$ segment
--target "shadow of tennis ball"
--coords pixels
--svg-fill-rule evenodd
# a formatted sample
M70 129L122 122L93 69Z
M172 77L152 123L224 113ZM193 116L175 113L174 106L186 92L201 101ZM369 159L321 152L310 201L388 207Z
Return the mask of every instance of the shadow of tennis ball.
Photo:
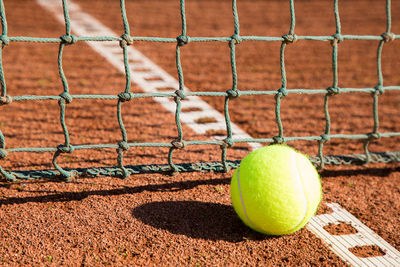
M183 235L193 238L209 240L223 240L231 242L238 242L246 240L261 240L268 237L251 230L242 223L234 211L232 206L214 203L193 201L169 201L165 202L154 202L142 205L133 210L133 216L142 222L155 228L166 230L174 234Z

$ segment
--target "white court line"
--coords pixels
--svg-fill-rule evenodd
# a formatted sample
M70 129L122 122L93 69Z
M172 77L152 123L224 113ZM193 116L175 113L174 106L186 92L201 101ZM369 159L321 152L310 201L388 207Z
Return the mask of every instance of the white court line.
M328 203L327 205L334 211L330 214L315 215L310 221L307 226L308 229L316 235L323 239L328 246L339 256L346 262L353 266L400 266L400 252L393 247L364 224L338 204L334 203ZM369 257L358 257L350 252L349 248L353 248L357 246L369 246L371 245L375 245L382 249L385 253L385 256ZM323 227L331 223L335 224L344 223L349 223L357 232L356 234L342 235L332 235L326 231Z
M179 89L179 82L173 77L133 47L129 45L128 50L128 55L129 61L134 63L130 64L130 71L134 82L146 93L163 93L167 92L162 88L172 88L168 93L174 92ZM181 112L180 118L182 122L189 126L192 130L198 134L204 135L209 130L226 130L226 125L224 116L200 98L196 96L189 96L182 103L182 108L195 107L201 110L196 112ZM73 33L78 36L111 36L118 37L122 35L117 34L93 17L81 10L79 6L71 1L68 1L69 14ZM112 42L87 42L87 44L104 57L117 69L124 73L125 71L122 50L117 41ZM56 18L62 23L65 24L61 1L49 0L36 0L40 5L53 13ZM176 104L172 98L160 97L156 97L153 99L159 103L174 115L176 111ZM249 135L232 122L231 125L233 139L247 139L251 138ZM202 117L211 117L217 120L211 123L197 123L196 120ZM258 143L249 143L252 149L256 149L263 146ZM214 136L213 138L221 140L223 137ZM184 91L191 92L185 86ZM155 81L148 78L159 78Z
M333 213L314 216L307 225L308 229L325 242L329 248L348 264L355 266L400 266L400 252L398 251L352 215L337 204L331 203L327 205L333 209ZM172 93L180 87L178 81L130 45L128 51L130 63L130 70L135 83L146 93L165 92L159 89L170 87ZM182 101L182 107L195 107L201 110L197 112L182 112L181 121L186 124L199 134L204 134L208 130L221 130L226 129L224 116L214 109L207 103L198 97L190 96L187 101ZM79 6L68 0L71 23L71 29L76 36L119 36L93 17L81 10ZM91 47L110 62L117 69L124 73L124 65L121 48L117 42L87 42ZM365 245L375 245L379 247L385 252L385 256L362 258L358 257L349 251L349 248ZM330 235L323 227L329 223L349 222L359 233L352 235ZM64 19L61 1L49 0L36 0L40 5L54 14L59 21L64 25ZM158 97L153 99L158 102L171 113L175 115L176 103L170 98ZM233 138L252 138L248 134L232 123ZM217 123L200 124L195 121L203 116L216 118ZM254 150L263 146L258 143L249 143ZM159 77L157 81L145 80L152 77ZM185 87L186 92L190 90Z

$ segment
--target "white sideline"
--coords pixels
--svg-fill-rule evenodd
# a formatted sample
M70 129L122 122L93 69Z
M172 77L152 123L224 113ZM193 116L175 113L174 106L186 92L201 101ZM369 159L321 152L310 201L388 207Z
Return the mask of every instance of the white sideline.
M134 81L145 93L169 93L174 92L179 89L179 85L178 81L140 52L131 46L129 46L128 51L130 66L130 71ZM190 127L195 133L203 135L209 130L226 130L225 117L200 98L196 96L189 96L182 102L182 108L196 107L199 111L186 112L182 111L180 117L181 121ZM73 33L78 36L110 36L119 37L124 33L117 34L90 15L82 11L79 6L71 1L68 1L69 14ZM117 69L124 73L125 71L122 50L117 41L112 42L87 42L94 50L104 57ZM40 5L50 11L60 22L64 24L64 19L61 1L47 0L36 0ZM176 104L172 98L160 97L155 97L154 100L158 102L167 110L174 114L176 111ZM247 139L251 137L236 125L231 122L232 134L233 139ZM202 117L213 117L217 122L207 123L197 123L196 120ZM260 148L262 144L256 143L249 143L252 149ZM224 139L220 135L212 137L219 140ZM185 87L184 90L188 93L190 90ZM166 92L165 88L172 88Z
M400 252L389 244L351 214L334 202L327 205L332 208L333 213L314 216L307 225L308 229L324 241L327 246L349 265L356 266L400 266ZM130 45L128 49L130 69L134 82L146 93L164 92L163 88L172 88L169 92L173 92L179 88L178 81ZM182 108L189 107L194 107L202 111L181 113L181 121L187 125L198 134L204 134L209 130L222 130L226 129L224 116L200 98L195 96L190 96L187 100L182 102ZM120 36L105 26L98 20L81 10L78 5L68 0L72 32L78 36ZM117 69L124 73L124 66L122 54L122 50L117 42L87 42L91 47L110 62ZM349 248L365 245L375 245L379 247L385 252L385 256L362 258L358 257L349 251ZM349 223L357 230L358 234L346 235L330 235L323 227L330 223L338 224L342 222ZM64 25L64 19L61 1L49 0L36 0L40 5L49 11ZM167 110L174 114L176 110L176 103L170 98L158 97L153 99L158 102ZM236 125L232 123L233 138L252 138ZM202 117L213 117L218 122L201 124L195 121ZM258 143L249 143L253 150L263 146ZM185 86L185 91L190 91ZM150 79L157 78L157 80Z
M328 247L344 260L344 261L353 266L400 266L400 252L393 247L369 228L350 213L336 203L326 203L334 211L329 214L315 215L310 221L307 226L308 229L323 240ZM380 247L385 252L385 256L369 257L358 257L352 253L349 249L358 246L368 246L373 245ZM326 231L323 227L331 223L334 224L346 223L351 225L358 232L354 234L344 235L332 235Z

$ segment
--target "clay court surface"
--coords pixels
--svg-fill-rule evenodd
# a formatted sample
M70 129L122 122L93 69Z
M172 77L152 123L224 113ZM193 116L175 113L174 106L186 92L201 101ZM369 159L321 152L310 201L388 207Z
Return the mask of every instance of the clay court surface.
M66 183L60 179L7 182L0 182L0 265L10 266L23 265L113 265L117 266L154 265L217 266L269 265L292 266L325 265L342 266L347 265L317 237L305 228L294 234L282 237L266 237L251 230L242 224L231 206L229 188L232 171L227 173L197 172L169 176L162 174L137 174L125 179L110 177L89 178L81 177ZM400 251L400 164L393 163L356 166L327 166L321 173L324 197L318 214L329 212L325 202L337 202L395 248ZM3 49L3 61L8 95L58 95L63 91L57 67L58 44L40 44L13 42ZM0 128L4 135L7 148L26 147L55 147L64 142L57 101L19 101L0 107ZM125 89L125 76L82 41L64 48L63 63L71 94L118 94ZM228 43L222 42L203 43L190 43L181 48L185 85L192 91L213 91L224 92L233 86ZM72 144L115 144L122 139L117 120L116 100L74 100L66 107L66 120ZM301 40L286 47L286 69L289 88L325 89L332 85L332 48L329 42ZM243 41L237 48L238 90L278 90L281 86L279 63L280 42ZM170 142L177 137L175 117L150 97L125 102L121 108L129 142ZM179 1L148 1L127 1L126 6L132 36L151 36L175 38L181 34ZM377 85L376 56L378 41L345 41L339 44L339 87L358 88L372 88ZM282 100L281 113L285 136L319 136L325 131L324 94L290 94ZM288 32L290 25L289 1L238 1L241 35L273 36L280 37ZM65 26L34 1L6 1L5 5L9 36L51 37L58 38L65 33ZM373 131L372 96L366 93L348 93L330 97L331 134L365 134ZM275 100L273 96L243 96L229 102L231 120L254 138L271 138L279 134L275 119ZM188 36L228 37L233 35L232 2L227 0L203 1L186 1L187 31ZM343 1L339 2L343 34L380 35L386 30L385 1ZM296 35L332 35L336 32L332 1L298 1L296 5ZM100 150L79 150L60 157L57 163L66 168L101 167L116 166L116 149ZM123 32L119 1L104 1L74 0L84 10L121 36ZM379 132L400 132L400 91L391 91L379 97ZM177 79L174 43L136 42L132 45ZM52 153L25 153L10 153L0 164L5 170L32 170L51 169ZM400 86L400 40L384 43L382 59L384 85ZM132 148L124 154L124 165L167 164L168 148ZM191 146L174 152L174 163L220 161L220 146ZM348 140L334 139L324 145L325 155L363 154L363 140ZM368 148L373 152L400 151L399 137L377 139ZM318 141L288 142L288 144L314 157L318 150ZM239 160L250 152L249 146L241 144L229 148L228 160ZM400 34L400 1L392 1L392 32ZM184 140L209 140L212 136L198 134L183 124ZM216 110L223 112L225 97L201 97ZM357 251L363 256L381 251ZM131 91L142 92L135 83ZM331 231L351 231L343 228Z

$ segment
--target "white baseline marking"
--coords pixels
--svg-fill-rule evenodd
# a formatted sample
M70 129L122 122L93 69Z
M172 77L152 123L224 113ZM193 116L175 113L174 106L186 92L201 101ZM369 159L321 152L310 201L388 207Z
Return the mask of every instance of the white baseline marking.
M333 209L334 213L314 216L307 225L308 229L321 239L339 256L347 263L354 266L400 266L400 252L398 251L352 215L337 204L330 202L329 206ZM146 93L165 92L164 88L171 88L169 92L173 92L179 88L178 81L130 45L128 50L130 65L130 70L135 82ZM198 97L190 96L187 100L182 102L182 107L193 107L200 111L182 112L181 121L186 124L199 134L204 134L209 130L221 130L226 129L224 116L214 109L207 103ZM119 36L91 16L81 10L79 6L68 0L72 31L79 36ZM121 48L117 42L88 42L88 45L104 57L117 69L124 73L124 65ZM365 245L375 245L379 247L385 252L385 256L362 258L358 257L349 251L349 248ZM342 222L350 223L358 232L357 234L336 236L329 234L323 227L329 223L339 223ZM64 24L64 19L61 1L49 0L36 0L40 5L54 14L59 21ZM153 98L174 115L177 104L169 98ZM251 139L251 136L232 123L233 138L237 139L242 138ZM195 121L203 117L212 117L216 119L217 123L200 124ZM253 149L261 148L261 144L256 143L249 143ZM185 86L185 91L190 91ZM153 80L150 78L158 78Z

